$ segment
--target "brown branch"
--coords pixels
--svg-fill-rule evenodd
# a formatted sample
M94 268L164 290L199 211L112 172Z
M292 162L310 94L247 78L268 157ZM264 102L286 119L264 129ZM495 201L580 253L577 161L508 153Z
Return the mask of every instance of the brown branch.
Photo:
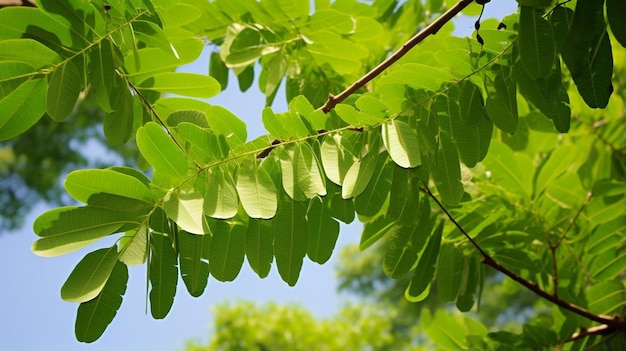
M331 94L326 102L320 109L326 114L337 105L392 65L405 55L411 49L430 35L436 34L439 29L475 0L461 0L453 6L433 22L407 41L402 47L343 91L336 96Z
M606 335L614 332L616 330L605 324L601 325L588 328L583 328L578 332L574 333L571 337L566 340L566 342L573 342L584 338L589 336L602 335Z
M420 190L425 193L435 201L438 206L456 227L470 242L480 253L482 256L481 262L504 274L541 297L562 308L596 322L607 325L607 327L614 331L626 331L626 321L619 317L608 316L593 313L579 306L563 300L545 291L535 283L531 282L514 272L503 266L480 247L477 243L454 218L428 188L420 186Z

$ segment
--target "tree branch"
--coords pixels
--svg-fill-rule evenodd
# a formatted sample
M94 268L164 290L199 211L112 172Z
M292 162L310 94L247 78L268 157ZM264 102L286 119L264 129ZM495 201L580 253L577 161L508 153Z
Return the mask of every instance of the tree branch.
M584 317L588 319L605 325L612 331L626 331L626 320L616 316L610 316L595 314L577 305L575 305L563 300L558 297L547 292L537 285L537 284L527 280L516 273L503 266L480 247L477 243L454 218L428 188L420 186L420 190L425 193L435 201L438 206L456 227L470 242L480 253L482 256L481 262L504 274L541 297L562 308Z
M433 22L410 39L398 50L343 91L337 95L330 94L327 101L320 109L325 113L327 113L344 100L392 65L405 55L411 49L422 41L431 34L433 35L437 33L439 29L475 0L461 0L453 6Z

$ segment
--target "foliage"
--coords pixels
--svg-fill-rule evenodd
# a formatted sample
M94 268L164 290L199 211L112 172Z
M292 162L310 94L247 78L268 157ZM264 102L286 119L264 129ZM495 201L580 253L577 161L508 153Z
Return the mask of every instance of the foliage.
M103 130L109 144L136 143L142 169L153 168L151 176L129 167L74 171L66 177L66 192L85 206L61 207L42 214L35 222L33 252L51 257L86 247L103 237L119 233L117 244L87 254L63 285L62 298L80 303L77 321L94 314L100 317L75 329L80 341L94 341L113 319L128 276L124 265L147 264L152 316L163 319L174 303L178 271L192 296L203 293L209 274L219 281L235 280L245 259L260 277L265 277L274 261L283 280L291 286L297 282L304 257L323 264L333 252L340 222L351 223L356 216L365 224L359 248L364 250L386 237L383 273L393 278L409 277L404 296L411 302L423 301L435 287L440 300L454 302L461 312L477 308L488 266L546 300L553 315L524 324L522 338L505 331L489 333L482 323L463 321L452 339L445 336L446 325L455 325L445 313L423 311L420 320L439 347L536 349L553 346L579 348L597 344L616 349L624 342L624 237L624 77L622 7L615 1L580 0L563 3L520 0L518 12L498 21L477 21L473 38L453 38L448 20L466 7L473 12L481 7L471 2L422 1L316 1L312 12L308 0L220 1L185 0L177 2L140 0L41 2L37 8L3 8L0 13L0 140L9 140L24 132L44 116L65 122L83 93L96 99L104 115ZM260 114L268 135L247 142L246 124L226 109L193 99L212 97L227 85L228 69L236 73L241 90L249 89L260 66L257 81L270 106L284 80L290 110L276 114L269 106ZM197 58L205 40L220 50L211 55L210 76L176 72L176 68ZM428 17L451 7L437 19Z
M204 346L191 343L187 346L186 351L233 350L341 350L397 350L407 346L407 340L394 339L389 332L391 314L383 314L378 305L344 307L339 313L331 318L318 320L303 308L297 305L282 306L270 303L260 307L250 302L239 302L231 307L227 302L217 306L213 312L215 328L212 334L208 345Z

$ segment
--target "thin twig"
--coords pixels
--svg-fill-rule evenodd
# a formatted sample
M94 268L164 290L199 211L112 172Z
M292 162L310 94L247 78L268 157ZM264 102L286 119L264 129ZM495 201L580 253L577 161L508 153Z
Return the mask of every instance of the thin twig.
M560 307L591 320L602 324L606 324L611 330L618 331L626 331L626 320L617 317L595 314L577 305L572 304L557 297L545 291L535 283L531 282L514 272L503 266L481 248L478 244L454 218L428 188L420 186L420 190L427 194L431 198L435 201L438 206L456 227L470 242L480 253L482 256L481 262L504 274L541 297Z
M556 251L577 220L580 215L589 202L592 196L592 192L588 192L585 200L579 208L577 212L571 219L566 229L562 233L556 242L554 243L549 242L549 246L551 254L552 260L552 265L553 273L552 277L553 291L553 296L558 298L558 268L556 262Z
M320 109L325 113L327 113L344 100L392 65L406 54L411 49L430 35L436 34L440 28L475 0L461 0L453 6L433 22L410 39L399 49L343 91L337 95L330 94L327 101Z

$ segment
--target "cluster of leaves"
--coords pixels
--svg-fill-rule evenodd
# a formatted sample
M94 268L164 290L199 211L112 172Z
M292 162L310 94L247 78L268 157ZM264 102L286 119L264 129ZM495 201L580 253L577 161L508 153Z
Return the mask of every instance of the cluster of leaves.
M616 330L624 325L608 315L623 315L624 201L623 139L623 85L617 85L621 95L613 94L613 52L601 1L582 0L554 5L552 1L520 1L519 13L498 22L485 21L476 39L450 37L450 25L433 31L438 33L345 99L328 98L332 109L316 109L329 93L336 93L386 57L426 20L426 13L445 10L444 1L378 1L368 4L351 1L316 1L313 14L307 1L171 1L121 0L108 2L76 0L66 2L38 1L38 8L9 8L0 10L0 139L5 140L24 132L45 114L56 121L68 119L82 93L94 96L104 113L104 133L111 146L134 140L141 154L139 164L154 171L150 179L137 169L122 167L73 171L66 177L65 190L84 206L61 207L42 214L35 223L34 253L51 257L80 249L114 233L122 234L113 246L92 251L79 262L61 289L63 300L80 303L76 323L76 338L88 342L96 340L115 316L126 288L128 265L147 264L152 316L164 319L173 304L179 272L191 296L202 295L210 275L221 282L236 279L245 259L260 277L266 277L274 261L285 283L296 284L304 258L324 264L333 252L341 222L352 223L356 213L365 226L359 247L366 249L383 237L389 239L382 266L390 278L410 277L405 294L410 301L424 300L434 284L442 301L454 301L461 312L475 307L484 277L482 260L562 308L563 319L528 326L530 332L543 329L542 339L521 345L508 334L493 334L491 340L514 348L560 344L569 340L578 327L589 327L592 320ZM266 107L261 116L268 135L247 142L246 124L226 109L187 97L211 98L225 86L228 69L235 71L243 91L252 84L256 63L262 68L258 81L270 105L282 80L286 81L289 110L278 114ZM211 76L174 72L174 68L197 59L203 47L204 37L221 49L210 58ZM617 40L624 46L623 10L616 1L608 0L608 20ZM559 139L557 132L569 132L572 114L590 129ZM467 345L488 347L484 332L464 339ZM587 106L615 111L600 118L582 108L581 96ZM421 318L440 327L445 318L437 314ZM582 343L594 342L594 335L580 338ZM467 7L472 1L462 0L457 6Z

